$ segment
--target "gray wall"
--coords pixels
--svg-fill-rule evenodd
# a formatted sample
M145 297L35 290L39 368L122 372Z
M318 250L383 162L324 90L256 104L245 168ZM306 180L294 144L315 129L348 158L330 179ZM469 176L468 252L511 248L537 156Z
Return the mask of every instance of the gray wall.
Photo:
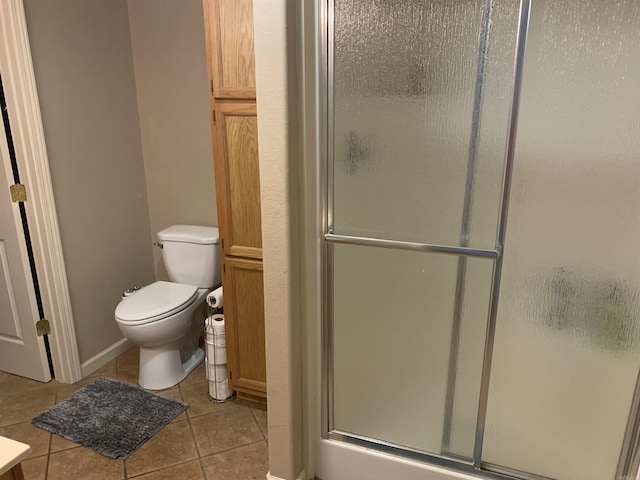
M129 0L128 5L137 91L137 96L152 236L164 228L177 223L216 226L217 222L213 167L203 13L201 0ZM167 279L159 248L154 250L155 271L157 279Z
M61 234L81 362L86 361L123 337L112 316L122 290L134 284L146 284L153 281L153 264L147 198L126 0L58 0L54 1L25 0L25 9Z
M135 284L144 285L167 277L159 251L152 252L151 243L157 231L176 223L217 225L202 6L201 0L60 0L54 2L25 0L25 8L68 277L81 361L85 362L122 338L112 315L122 290Z

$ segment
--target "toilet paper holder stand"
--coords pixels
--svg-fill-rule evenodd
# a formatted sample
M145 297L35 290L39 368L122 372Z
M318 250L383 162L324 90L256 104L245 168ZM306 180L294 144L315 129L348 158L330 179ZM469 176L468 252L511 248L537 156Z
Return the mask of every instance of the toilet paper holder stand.
M207 318L213 315L224 314L224 306L220 307L212 307L205 301L207 315L204 317ZM232 390L233 394L229 397L224 399L218 399L211 395L211 392L208 393L209 401L213 403L225 403L234 400L238 394ZM207 378L210 383L213 380L209 376L209 368L208 347L207 349L207 355L205 359L207 371ZM204 327L205 343L207 342L208 338L208 333L205 325ZM219 379L215 378L214 377L213 381L215 382ZM215 374L215 366L214 368L214 376Z

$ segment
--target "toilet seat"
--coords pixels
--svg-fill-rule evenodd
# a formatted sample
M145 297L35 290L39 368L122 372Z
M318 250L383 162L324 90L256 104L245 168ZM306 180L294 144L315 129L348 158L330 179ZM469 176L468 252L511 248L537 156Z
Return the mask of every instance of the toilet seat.
M174 314L190 306L198 295L198 287L190 285L162 281L158 281L141 289L137 292L121 301L116 308L115 315L118 321L131 325L140 325L156 321Z

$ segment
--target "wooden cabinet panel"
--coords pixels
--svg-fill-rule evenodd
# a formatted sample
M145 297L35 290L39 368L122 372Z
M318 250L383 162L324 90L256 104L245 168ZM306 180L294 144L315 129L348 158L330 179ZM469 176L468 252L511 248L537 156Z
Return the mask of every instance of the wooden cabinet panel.
M216 98L225 98L256 99L255 88L254 40L253 31L253 0L204 0L205 32L207 40L207 52L209 71L209 76L213 83L212 95Z
M216 106L216 125L214 129L215 145L215 170L219 220L221 224L222 254L253 258L262 258L261 221L256 107L254 102L247 103L227 101L217 101Z
M232 388L240 392L255 396L264 396L266 392L266 369L262 261L226 257L224 262L223 283L225 287L225 317L229 382Z
M209 100L212 110L212 134L214 146L214 165L223 275L228 367L230 386L237 391L240 397L260 401L266 400L266 374L264 308L260 195L254 53L253 18L253 0L203 0L208 68L211 91Z

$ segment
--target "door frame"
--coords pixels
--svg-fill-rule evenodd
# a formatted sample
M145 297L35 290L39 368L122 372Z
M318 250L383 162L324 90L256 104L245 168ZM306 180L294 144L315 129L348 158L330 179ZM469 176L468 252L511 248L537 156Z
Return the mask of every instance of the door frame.
M28 215L30 231L43 306L51 327L49 338L56 381L63 383L74 383L82 379L82 373L59 228L33 66L27 29L23 0L5 0L0 3L0 61L7 98L14 124L13 135L19 169L28 193L28 201L24 203Z

